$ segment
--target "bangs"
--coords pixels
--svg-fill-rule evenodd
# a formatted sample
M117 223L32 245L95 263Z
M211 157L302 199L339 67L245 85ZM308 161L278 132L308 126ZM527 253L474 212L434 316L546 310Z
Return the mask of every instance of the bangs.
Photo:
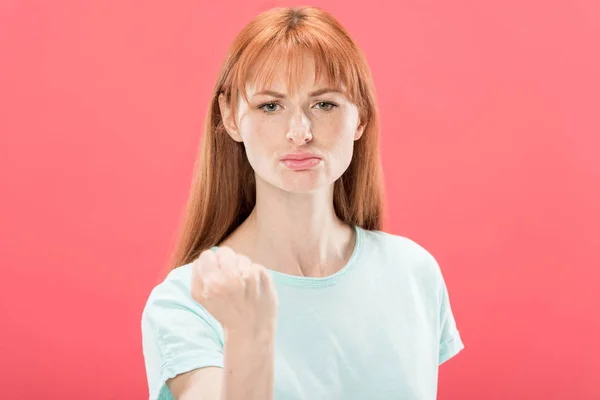
M352 43L342 37L332 37L332 31L322 32L297 26L278 37L272 38L265 44L259 36L249 44L238 61L236 70L233 75L233 92L241 94L244 100L248 102L246 87L248 83L260 90L264 90L271 85L278 68L284 65L284 72L286 88L292 96L297 91L302 78L306 62L305 54L311 55L315 65L315 83L323 78L330 88L338 90L346 95L351 102L358 104L360 90L359 67L356 63L356 55L357 50Z

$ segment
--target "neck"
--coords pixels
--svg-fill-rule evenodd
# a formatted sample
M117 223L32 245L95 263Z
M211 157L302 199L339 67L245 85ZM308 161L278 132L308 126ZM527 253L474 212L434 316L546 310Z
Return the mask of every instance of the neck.
M256 205L251 214L235 233L237 240L225 244L250 257L254 262L276 271L292 275L318 277L331 275L344 266L350 257L355 245L354 230L336 216L333 205L333 185L325 189L309 193L292 193L273 188L265 194L265 190L257 190Z

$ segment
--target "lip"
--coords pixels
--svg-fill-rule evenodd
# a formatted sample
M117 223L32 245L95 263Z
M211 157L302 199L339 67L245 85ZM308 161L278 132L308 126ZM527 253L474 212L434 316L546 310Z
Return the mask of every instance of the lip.
M287 168L294 171L310 170L318 166L321 162L322 158L318 156L313 153L303 152L305 153L291 153L281 158L280 162Z
M292 153L288 154L281 158L281 161L302 161L312 159L320 159L322 158L313 153L307 152L303 152L305 153Z

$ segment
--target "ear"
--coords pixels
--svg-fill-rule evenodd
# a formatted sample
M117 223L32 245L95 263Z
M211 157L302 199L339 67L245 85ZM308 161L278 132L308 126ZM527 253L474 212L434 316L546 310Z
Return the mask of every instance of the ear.
M354 140L357 140L361 138L364 132L364 131L366 124L364 123L359 123L354 138Z
M243 142L242 138L236 126L231 108L227 101L225 94L221 93L218 97L219 106L223 124L227 132L232 139L237 142Z

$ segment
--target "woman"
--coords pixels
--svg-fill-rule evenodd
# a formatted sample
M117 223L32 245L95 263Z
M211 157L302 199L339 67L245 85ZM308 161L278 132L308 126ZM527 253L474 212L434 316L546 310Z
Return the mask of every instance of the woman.
M383 188L378 147L379 124L372 79L362 52L334 18L322 10L310 7L298 9L273 9L256 17L237 37L222 68L207 117L203 147L181 237L170 274L151 292L142 317L143 347L151 399L435 399L439 365L464 348L453 317L444 280L435 259L426 250L408 238L382 232Z

